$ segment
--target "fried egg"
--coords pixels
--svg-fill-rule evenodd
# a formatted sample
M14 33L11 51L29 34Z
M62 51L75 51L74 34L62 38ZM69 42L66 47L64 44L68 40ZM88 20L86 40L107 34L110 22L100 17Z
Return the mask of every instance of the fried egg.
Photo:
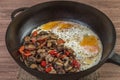
M65 42L65 44L64 45L73 49L77 59L80 62L81 66L80 70L85 70L95 65L100 61L102 54L102 44L99 38L91 29L86 26L82 25L83 24L67 21L52 21L47 23L46 23L40 26L36 29L32 30L34 31L37 30L38 32L43 31L50 31L55 34L59 36L59 38L63 39Z

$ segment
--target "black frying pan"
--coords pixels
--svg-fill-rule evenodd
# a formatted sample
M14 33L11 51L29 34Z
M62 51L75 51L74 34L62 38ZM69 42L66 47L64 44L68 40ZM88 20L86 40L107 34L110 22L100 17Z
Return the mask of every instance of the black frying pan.
M113 51L113 49L115 45L116 37L116 33L113 25L109 18L104 14L100 11L90 6L80 3L69 1L52 1L50 2L42 3L29 8L20 8L14 11L11 16L12 20L7 30L6 35L6 44L9 52L16 62L24 69L28 72L37 77L46 80L75 80L87 75L93 72L103 65L106 61L111 61L120 65L120 55L115 54ZM30 34L31 31L38 26L45 23L50 21L54 21L55 20L64 20L78 22L82 22L88 25L100 38L102 42L103 46L103 54L102 58L99 63L95 66L89 69L77 73L63 74L49 74L36 71L38 70L33 70L25 66L19 59L19 55L17 52L17 51L21 44L25 36Z

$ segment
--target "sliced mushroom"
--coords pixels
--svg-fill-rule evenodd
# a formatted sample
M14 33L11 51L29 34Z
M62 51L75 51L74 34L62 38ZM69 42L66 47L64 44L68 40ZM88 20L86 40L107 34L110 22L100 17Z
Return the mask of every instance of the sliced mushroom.
M73 53L75 52L70 48L69 47L68 52Z
M27 58L27 61L32 62L36 62L36 58L32 56L31 56Z
M50 42L54 45L57 45L56 40L51 39L47 41Z
M52 45L51 41L50 43L49 41L47 44L47 47L51 47Z
M58 36L52 33L50 34L50 38L55 39L59 38L58 37Z
M25 42L29 42L30 41L30 37L28 36L27 35L24 39Z
M27 44L29 45L25 45L25 49L30 50L34 50L36 48L34 44Z
M37 68L37 65L36 64L32 64L31 63L30 68L35 69Z
M74 68L73 68L68 72L78 72L78 69Z
M47 35L49 34L45 31L42 31L38 34L41 35Z
M39 49L38 48L37 53L44 53L45 51L45 49Z
M23 62L25 61L23 60L22 56L20 56L20 60Z
M72 66L68 64L67 66L64 66L65 71L70 71L73 67Z
M41 44L38 42L36 42L37 46L39 46Z
M65 62L68 62L69 61L69 57L65 56L67 57L62 58L62 59L65 65Z
M64 66L67 67L65 66L69 65L69 61L65 61Z
M43 73L44 69L44 68L39 65L37 68L38 71L42 71Z
M53 63L55 63L58 59L59 58L54 58Z
M28 61L24 60L25 65L28 67L29 67L30 63Z
M55 63L59 66L63 66L63 64L62 60L58 59Z
M40 48L41 48L46 45L46 41L42 43L41 43L39 47Z
M46 61L51 62L54 60L53 55L52 57L49 53L45 58Z
M42 58L40 58L35 60L37 61L35 62L40 63L42 60Z
M57 48L58 51L64 51L64 45L58 45Z
M34 51L29 52L34 56L36 53L35 49Z
M35 57L36 59L40 59L41 57L41 55L40 54L36 54Z
M48 54L46 53L41 53L40 56L43 60Z

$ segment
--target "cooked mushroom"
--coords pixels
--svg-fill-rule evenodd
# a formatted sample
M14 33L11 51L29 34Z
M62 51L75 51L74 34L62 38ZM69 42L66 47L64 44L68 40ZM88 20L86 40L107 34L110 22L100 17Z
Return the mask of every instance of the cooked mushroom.
M54 60L53 55L52 57L49 53L45 58L46 61L51 62Z
M74 53L74 51L70 48L67 50L71 53Z
M35 57L36 59L40 59L41 57L41 55L40 54L36 54Z
M20 60L23 62L24 61L22 57L23 56L20 56Z
M37 65L36 64L32 64L31 63L30 68L35 69L37 68Z
M36 48L35 45L31 44L27 44L29 45L25 45L25 49L30 50L34 50Z
M42 71L43 73L44 69L44 68L39 65L37 68L38 71Z
M47 35L49 34L45 31L42 31L38 34L41 35Z
M37 53L44 53L45 51L45 49L39 49L38 48Z
M65 66L69 65L69 61L65 61L64 66Z
M57 39L58 37L58 36L52 33L50 33L50 37L53 39Z
M45 57L45 56L49 55L46 53L41 53L40 56L43 60Z
M70 71L73 67L72 66L68 64L67 66L64 66L65 71Z
M78 72L78 69L74 68L73 68L68 72Z
M39 63L42 61L42 58L38 59L36 59L36 62Z
M47 47L51 47L52 45L51 41L50 43L49 41L47 44Z
M36 58L32 56L31 56L26 59L30 62L35 62L36 60Z
M27 35L24 39L25 42L29 42L30 41L30 37L28 36Z
M63 66L63 64L62 60L58 59L55 63L59 66Z
M35 49L34 51L29 52L34 56L36 53Z
M45 41L39 45L39 48L41 48L46 45L46 41Z
M24 60L25 65L28 67L29 67L30 63L26 60Z
M57 48L58 51L64 51L64 45L58 45Z
M54 58L53 63L55 63L58 59L59 58Z

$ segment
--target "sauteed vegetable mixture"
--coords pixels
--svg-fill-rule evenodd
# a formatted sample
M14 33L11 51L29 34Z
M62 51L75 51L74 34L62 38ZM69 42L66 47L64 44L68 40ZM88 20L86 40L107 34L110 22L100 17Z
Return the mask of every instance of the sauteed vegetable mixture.
M23 44L20 48L19 51L21 54L21 61L23 61L26 65L27 66L33 69L36 69L43 72L50 73L55 73L62 74L72 72L78 72L80 69L80 64L76 59L74 53L73 55L74 51L71 48L67 47L64 45L65 41L63 39L59 38L58 37L58 36L53 33L49 32L41 31L38 35L37 31L34 31L30 36L26 36L24 39L24 43Z

